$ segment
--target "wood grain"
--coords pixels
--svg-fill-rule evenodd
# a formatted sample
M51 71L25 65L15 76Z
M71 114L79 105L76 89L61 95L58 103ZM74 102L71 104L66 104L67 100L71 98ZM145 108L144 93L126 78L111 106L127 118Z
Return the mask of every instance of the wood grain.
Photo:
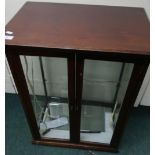
M106 52L129 53L133 54L148 55L149 53L149 22L146 16L144 9L140 8L105 6L93 6L89 5L69 4L63 4L35 2L27 2L23 7L8 24L6 27L6 31L8 30L13 32L14 38L13 40L7 40L5 45L33 46L31 47L43 47L63 49L69 49L80 50Z

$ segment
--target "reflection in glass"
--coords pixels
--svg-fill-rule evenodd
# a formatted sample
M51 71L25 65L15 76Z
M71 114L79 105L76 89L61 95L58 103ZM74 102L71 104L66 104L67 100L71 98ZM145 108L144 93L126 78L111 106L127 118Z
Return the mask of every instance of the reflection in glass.
M82 103L81 120L80 133L81 131L80 137L81 141L104 143L110 144L110 143L116 123L127 88L131 75L133 67L133 64L129 63L113 62L104 61L90 60L85 60L84 66L83 83Z
M67 72L67 59L63 58L57 58L33 56L20 56L25 76L32 104L39 130L42 137L51 138L69 139L69 119L68 98L68 84L67 79L68 81Z

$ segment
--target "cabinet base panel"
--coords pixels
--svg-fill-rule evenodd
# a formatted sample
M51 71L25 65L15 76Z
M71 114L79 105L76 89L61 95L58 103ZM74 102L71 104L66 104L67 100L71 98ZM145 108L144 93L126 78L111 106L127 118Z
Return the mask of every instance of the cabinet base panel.
M33 145L34 144L43 145L49 146L64 147L70 148L74 148L78 149L77 148L81 149L94 150L99 151L112 152L116 153L119 151L116 148L112 147L109 145L101 145L93 144L95 145L91 144L81 143L77 144L69 142L65 142L61 141L60 142L56 141L40 140L32 140Z

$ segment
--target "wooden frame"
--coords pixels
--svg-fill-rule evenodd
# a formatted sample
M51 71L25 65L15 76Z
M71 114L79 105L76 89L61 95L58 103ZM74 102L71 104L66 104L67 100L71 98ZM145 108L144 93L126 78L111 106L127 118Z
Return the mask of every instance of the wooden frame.
M6 27L6 31L12 31L12 34L5 33L8 35L14 35L13 40L6 40L6 55L22 104L32 135L32 143L46 145L68 147L88 149L102 150L106 151L117 152L118 145L128 116L132 108L148 67L149 63L149 22L143 8L122 7L110 6L99 6L72 4L64 4L36 2L27 2L23 7L7 25ZM103 144L91 142L80 142L80 125L81 105L83 81L83 76L84 60L86 59L112 61L127 63L133 63L134 67L132 72L119 116L110 144ZM31 102L26 81L20 60L20 55L33 56L58 57L66 58L68 65L68 85L69 107L70 131L70 141L57 139L42 138L40 135Z
M98 53L99 54L95 53L94 57L93 54L88 52L87 54L80 53L79 55L79 51L76 55L77 59L77 68L76 81L78 88L77 87L77 92L78 96L76 101L79 106L79 116L81 113L81 103L82 97L81 99L82 91L83 71L84 66L83 66L85 58L86 59L97 60L112 61L123 62L125 63L126 61L134 64L133 70L131 75L130 79L126 92L122 105L122 106L117 122L111 141L109 146L113 148L118 148L119 142L121 138L125 124L127 120L127 118L134 104L139 91L142 83L145 76L145 74L149 65L149 57L147 57L143 58L143 57L136 59L136 56L134 57L135 59L130 59L130 55L124 55L124 57L116 57L119 55L111 54L106 54L106 55ZM107 144L101 144L104 146ZM128 57L129 57L129 59L125 59Z
M128 62L134 63L134 66L130 80L124 100L122 105L123 105L120 113L116 127L114 131L112 139L110 144L102 144L90 142L86 143L87 142L80 142L80 124L81 106L81 102L83 77L83 73L84 61L85 59L113 61L120 61L120 59L117 55L113 55L115 57L110 57L111 55L104 55L99 54L99 56L90 53L84 54L80 51L78 53L74 52L74 53L58 50L60 52L51 52L50 49L41 49L37 53L38 49L34 48L24 48L25 50L18 48L11 48L6 46L6 54L9 65L20 97L22 102L22 106L23 106L32 135L33 139L33 143L39 144L59 146L68 147L73 147L87 149L103 150L108 151L117 152L117 148L120 140L127 117L133 105L140 88L142 82L148 67L149 63L149 57L135 60L128 59ZM41 138L37 125L35 118L34 113L29 95L29 94L19 56L21 55L32 56L62 57L67 58L68 62L68 84L69 100L70 136L70 141L65 140L61 139L55 139ZM127 57L123 57L122 61L120 62L125 62ZM75 70L76 72L76 78L75 75Z

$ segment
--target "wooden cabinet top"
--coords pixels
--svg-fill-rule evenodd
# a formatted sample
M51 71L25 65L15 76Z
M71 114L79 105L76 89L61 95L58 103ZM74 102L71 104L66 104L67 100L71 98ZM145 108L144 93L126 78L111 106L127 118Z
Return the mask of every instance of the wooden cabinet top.
M150 27L149 22L145 13L144 9L140 8L123 7L109 6L94 6L90 5L68 4L45 3L39 2L27 2L22 8L6 26L6 31L12 31L14 38L11 40L6 40L6 45L21 46L40 47L47 48L70 49L77 50L77 52L81 50L95 52L95 51L102 52L127 53L130 54L149 55L150 47L150 42L149 44L150 36Z

